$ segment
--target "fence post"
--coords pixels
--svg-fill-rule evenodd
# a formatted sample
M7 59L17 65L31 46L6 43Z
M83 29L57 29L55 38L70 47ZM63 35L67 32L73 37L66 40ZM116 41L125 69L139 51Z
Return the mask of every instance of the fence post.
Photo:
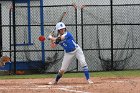
M2 15L1 6L1 2L0 4L0 51L2 50ZM0 56L1 57L2 56L2 52L0 52Z
M40 0L40 16L41 30L41 35L44 35L44 15L43 12L44 14L43 9L43 0ZM41 42L42 52L42 62L44 65L45 61L45 55L44 42Z
M113 0L110 0L110 3L111 7L110 5L111 11L111 70L113 70Z
M13 36L14 42L13 40L14 46L14 74L16 74L16 29L15 16L15 0L11 0L14 2L12 2L13 8Z

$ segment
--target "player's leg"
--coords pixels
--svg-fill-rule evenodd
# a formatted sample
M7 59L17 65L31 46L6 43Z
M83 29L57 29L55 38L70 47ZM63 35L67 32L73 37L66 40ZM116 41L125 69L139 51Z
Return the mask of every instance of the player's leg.
M61 70L60 68L59 72L56 77L56 81L58 82L58 81L63 75L66 71L68 67L71 62L71 61L74 56L74 54L65 53L62 63Z
M57 83L66 71L68 67L71 62L71 61L74 56L74 54L65 53L62 63L62 64L61 68L56 76L55 81L54 79L51 83L50 81L49 84L57 84Z
M89 83L94 83L90 80L90 76L87 64L85 60L85 57L83 52L81 48L79 47L77 48L76 57L80 63L83 69L86 79L88 82Z
M63 70L59 70L58 74L56 76L55 81L58 82L59 80L63 75L65 71Z
M59 70L58 74L57 74L55 79L47 84L52 85L57 84L57 83L62 76L63 76L64 72L64 70Z

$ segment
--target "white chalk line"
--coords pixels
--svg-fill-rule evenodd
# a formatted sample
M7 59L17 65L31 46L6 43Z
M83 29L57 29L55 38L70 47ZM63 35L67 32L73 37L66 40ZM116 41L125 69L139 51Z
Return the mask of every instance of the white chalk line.
M87 92L75 90L64 88L55 88L58 89L63 90L64 91L69 92L82 93L89 93L91 92Z
M123 83L127 81L120 80L118 81L110 81L108 82L119 83Z
M34 90L40 90L53 89L58 90L56 89L68 92L77 93L91 93L89 92L82 91L71 89L74 88L82 88L82 86L60 86L46 85L40 85L38 86L32 86L30 87L26 86L20 87L22 86L16 86L4 87L0 87L0 90L8 90L6 89L11 90L15 90L13 89L19 90L24 89L22 90L26 89L27 91L27 89Z
M107 82L118 83L124 83L132 81L133 80L111 80L113 81L109 81ZM134 79L133 82L135 82ZM137 81L136 80L136 82L137 82Z

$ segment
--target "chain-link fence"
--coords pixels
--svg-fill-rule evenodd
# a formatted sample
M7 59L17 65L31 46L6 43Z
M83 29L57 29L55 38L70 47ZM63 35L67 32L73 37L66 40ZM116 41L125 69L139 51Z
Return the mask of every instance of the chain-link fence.
M63 50L60 46L52 50L49 45L50 42L46 39L45 42L40 42L37 38L41 35L48 36L51 31L54 30L55 25L60 19L64 12L66 12L66 16L62 20L66 25L68 30L71 31L75 38L77 43L81 46L84 52L90 71L114 70L133 69L140 69L139 54L139 26L140 22L139 17L140 13L139 10L140 6L139 1L130 0L125 2L126 1L110 0L97 0L95 3L89 0L85 1L66 1L59 4L57 0L52 2L47 2L47 4L41 0L15 0L11 1L1 1L1 29L0 34L2 38L0 43L0 47L2 55L1 56L7 55L11 58L11 62L6 63L6 65L0 68L3 71L9 71L15 73L18 71L23 71L30 74L33 73L41 73L56 72L59 70L63 56ZM74 57L73 61L69 67L67 71L81 71L81 68L77 60Z
M84 49L88 59L94 60L94 63L88 62L91 65L93 65L95 70L111 70L134 69L138 69L140 66L138 65L139 63L139 59L137 54L136 56L136 52L139 51L139 45L137 42L139 35L139 10L138 12L140 4L130 5L117 5L113 4L115 5L85 5L82 9L82 20L83 18L82 25L83 41L83 49ZM100 69L96 67L101 66Z

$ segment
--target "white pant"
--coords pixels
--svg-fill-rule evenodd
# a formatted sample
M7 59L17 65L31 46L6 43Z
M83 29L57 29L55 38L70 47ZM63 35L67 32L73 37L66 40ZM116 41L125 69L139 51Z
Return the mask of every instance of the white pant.
M74 51L67 53L65 51L64 56L62 63L61 69L59 70L63 70L65 73L67 69L71 62L73 57L76 56L76 57L80 63L82 67L87 66L87 64L85 60L85 57L81 48L78 46Z

